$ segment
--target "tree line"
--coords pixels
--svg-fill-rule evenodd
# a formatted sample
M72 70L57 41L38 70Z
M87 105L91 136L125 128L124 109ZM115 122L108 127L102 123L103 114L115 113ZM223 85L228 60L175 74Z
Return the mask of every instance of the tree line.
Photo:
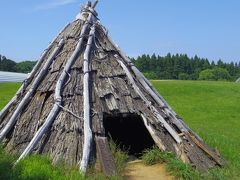
M201 58L197 56L189 58L186 54L181 54L171 55L169 52L166 56L148 55L144 54L135 58L131 58L136 67L149 79L167 79L190 80L223 80L234 81L240 77L240 62L237 63L235 62L226 63L219 59L216 63L205 58ZM36 61L23 61L18 63L1 55L0 56L0 71L18 72L25 73L29 73L32 69L36 63Z
M188 80L221 80L234 81L240 77L240 63L233 63L235 62L226 63L219 59L216 63L205 58L201 58L197 56L189 58L186 54L180 54L172 55L169 53L165 56L158 56L154 54L150 56L145 54L136 58L131 58L137 68L149 79L165 79Z
M17 72L23 73L27 73L31 72L32 69L36 63L36 61L24 61L17 63L14 61L5 57L5 56L0 55L0 71Z

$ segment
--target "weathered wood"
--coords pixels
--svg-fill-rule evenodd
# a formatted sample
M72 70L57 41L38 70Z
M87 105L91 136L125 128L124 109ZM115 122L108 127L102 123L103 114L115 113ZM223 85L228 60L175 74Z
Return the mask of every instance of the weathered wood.
M97 152L99 156L100 161L102 169L105 175L110 176L112 176L116 174L116 168L113 155L112 154L109 146L108 141L106 137L102 137L96 136L95 141L96 139L96 144Z
M108 79L106 78L100 78L97 84L97 93L99 97L103 98L108 95L111 94L112 94L112 90L111 86L108 82Z
M136 84L131 74L125 64L120 60L119 60L117 56L116 57L117 59L120 64L125 71L132 85L135 90L146 104L151 110L154 115L155 115L156 119L160 121L167 130L172 136L178 144L181 144L182 142L181 138L178 135L174 129L164 120L155 107L151 105L151 103L144 95L140 90Z
M96 98L94 103L92 103L92 112L93 110L92 119L92 129L93 133L99 135L104 136L105 134L105 130L103 124L103 107L100 99L98 95L97 97L96 83L97 83L95 78L95 80L93 83L93 87L92 90L94 91ZM95 74L93 71L92 74L94 73ZM96 76L94 76L95 77L96 79Z
M165 112L168 117L171 117L173 122L178 128L181 132L187 132L187 131L186 127L182 124L182 122L178 120L177 116L176 118L176 113L173 113L173 111L163 98L159 98L161 97L157 95L158 94L154 92L150 85L150 83L147 83L146 80L140 71L133 65L131 65L131 68L139 81L146 90L160 106L161 107L163 107L163 111Z
M54 38L49 45L44 51L39 60L38 60L31 73L27 79L27 80L31 80L33 77L34 79L34 77L39 70L39 69L43 62L45 57L46 57L48 51L56 40L56 38ZM69 23L62 29L61 29L57 36L58 38L62 32L71 24Z
M189 132L198 142L198 144L204 144L201 138L196 134L183 122L181 118L178 117L168 104L156 90L152 86L148 80L144 77L140 71L138 71L131 61L120 49L112 40L109 36L108 37L109 41L114 47L123 59L127 65L129 65L130 68L137 79L143 87L159 105L161 109L158 109L164 113L162 116L168 119L168 121L174 125L175 127L173 128L177 128L177 131L180 131L184 133ZM220 166L221 161L220 157L217 156L215 152L207 147L204 148L199 146L198 147L207 154L209 154L205 151L211 152L214 156L219 158L219 159L214 161L216 161ZM205 158L206 159L202 162L206 161L205 164L208 167L212 167L215 166L211 163L207 164L207 159ZM200 164L198 166L197 161L201 161L196 159L194 159L194 164L200 168L200 167L203 169ZM192 143L196 143L191 138L187 138ZM185 147L187 145L187 141L186 143L184 139L184 145L181 146ZM108 34L103 27L104 34L108 35ZM182 137L185 138L187 133ZM197 151L197 147L195 150ZM186 157L182 158L183 159Z
M109 95L105 96L105 101L107 106L110 111L110 112L117 111L118 111L119 108L118 107L116 100L113 95L114 94L107 94Z
M87 20L91 14L95 18L94 8L89 6L84 8L84 17L73 22L54 40L54 44L48 49L46 54L33 79L38 76L47 60L53 52L59 41L64 38L64 45L54 59L48 69L46 74L41 82L36 89L28 103L24 107L19 115L15 124L4 140L5 149L13 153L21 154L30 147L30 152L42 154L48 154L54 164L60 161L70 166L74 166L79 165L82 160L86 162L84 169L89 161L95 162L93 158L101 159L104 172L111 175L113 165L108 167L108 156L109 152L104 146L109 144L98 145L94 148L96 143L86 140L86 135L91 133L95 137L103 137L107 143L106 132L104 126L105 117L113 117L133 115L142 117L143 122L154 140L156 145L161 149L165 151L170 151L176 154L178 158L186 162L199 169L204 170L220 165L221 161L219 154L205 144L198 138L176 114L167 103L157 92L142 74L121 51L117 46L113 44L107 35L104 27L97 20L96 24L95 35L92 44L93 48L89 49L89 57L86 58L86 54L85 49L91 46L87 42L90 38L89 33L90 29L87 27L86 34L82 34L84 24L93 25L92 21ZM0 115L0 128L2 129L7 123L17 108L22 99L30 89L34 80L30 80L29 85L25 84L25 90L20 92L14 104L10 104L10 108L6 113L2 119ZM74 55L75 57L71 64L69 60L76 50L80 38L83 38L83 44L80 50ZM171 135L167 129L172 129L174 136L179 137L183 142L177 143L176 139ZM84 111L91 117L85 121L84 116ZM89 87L88 99L85 101L86 94L84 92ZM89 81L84 80L85 75L89 75ZM89 70L84 69L84 65L88 64ZM87 123L88 128L84 128L84 123ZM34 140L35 145L29 147ZM87 149L87 154L82 152ZM85 106L84 101L89 103ZM90 110L85 111L85 107ZM118 57L114 57L117 53ZM111 162L115 162L112 158Z
M68 166L72 166L76 167L81 159L82 154L83 136L83 114L81 109L83 102L82 96L76 95L75 96L65 97L63 99L63 108L70 111L74 113L72 114L62 109L59 114L54 121L52 125L42 138L40 142L36 146L33 153L48 154L52 160L53 164L58 164L60 160L62 162Z
M46 62L43 69L42 68L40 72L38 75L31 86L31 87L20 103L10 119L6 125L3 129L0 134L0 141L4 140L3 139L11 129L14 125L16 123L17 117L18 117L25 106L29 101L32 97L33 93L34 95L35 90L38 86L41 81L42 81L43 77L47 74L49 66L50 66L53 60L60 50L64 43L64 41L62 38L61 40L58 44L58 45L54 50L51 55Z
M141 115L142 119L144 123L144 124L148 131L151 135L154 141L159 148L164 151L166 150L166 148L162 141L157 135L155 131L148 122L146 117L142 114Z
M187 126L182 120L183 119L178 118L176 113L174 112L170 106L164 99L156 90L151 84L143 75L133 64L129 58L119 49L119 52L121 56L125 61L125 62L129 64L132 70L136 77L142 85L146 90L153 98L159 105L161 107L163 107L163 110L166 115L171 118L172 121L181 132L191 132L198 140L198 141L202 142L202 139Z
M80 171L84 172L85 174L89 161L90 154L92 147L92 131L90 125L90 100L89 85L90 87L89 80L89 69L90 57L91 49L93 41L93 38L95 38L95 25L93 24L90 31L86 49L84 53L84 63L83 70L84 74L83 81L83 94L84 102L83 100L84 114L84 142L82 159L80 165Z
M196 139L196 137L194 135L188 134L189 136L197 146L198 146L206 153L218 163L218 165L223 165L222 161L221 161L220 157L211 151L210 151L208 147L207 147L202 143L198 141L200 140Z
M28 86L32 80L39 70L39 69L43 62L46 57L47 54L49 50L53 45L55 41L56 38L54 38L45 50L44 50L36 64L33 68L31 72L27 78L23 83L22 85L16 93L16 94L11 100L0 112L0 119L4 119L3 118L8 112L11 107L12 106L16 103L18 96L25 90L26 86ZM69 23L58 33L57 37L71 24Z
M35 132L38 127L42 123L40 119L41 119L42 110L48 107L50 107L46 104L46 100L48 102L52 100L52 96L46 93L44 93L36 92L34 96L31 101L30 101L26 110L25 109L21 115L21 116L16 123L16 124L12 133L9 133L12 137L6 146L6 149L12 153L17 153L22 152L25 148L25 146L26 142L30 142L35 133ZM9 135L8 135L5 140L6 143L7 139L8 141ZM16 151L16 149L20 150L21 151ZM51 108L51 104L49 104L50 106Z
M95 0L92 6L92 7L94 10L97 5L99 1L100 0Z
M33 149L42 137L43 135L46 131L51 125L54 120L58 114L60 110L60 106L62 102L62 98L61 93L69 71L72 65L76 59L76 57L78 54L82 46L83 42L83 37L85 34L89 25L88 24L92 19L92 18L91 14L90 14L82 29L81 35L79 41L75 50L68 61L56 85L56 87L54 97L55 103L45 122L37 132L29 144L19 158L16 163L20 161L21 159L25 158L28 154L32 152Z
M118 51L118 52L125 62L126 63L130 66L133 72L139 81L142 85L153 98L161 107L164 107L164 110L167 115L171 117L173 122L178 128L180 130L183 132L187 132L189 131L199 140L197 141L202 141L202 139L196 134L180 119L175 116L177 116L176 114L169 105L164 99L156 90L151 84L143 75L134 65L130 59L124 53L119 47L118 45L114 43L110 36L108 36L108 38L110 42Z
M19 158L16 162L17 163L24 158L29 154L30 154L35 146L42 137L45 132L50 126L52 122L56 117L60 109L59 104L54 104L53 108L49 115L48 116L48 117L44 123L39 129L27 147L23 152Z

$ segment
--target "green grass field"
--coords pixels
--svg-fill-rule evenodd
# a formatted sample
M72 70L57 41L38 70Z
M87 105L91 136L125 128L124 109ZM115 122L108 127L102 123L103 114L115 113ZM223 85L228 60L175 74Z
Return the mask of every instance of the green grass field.
M20 83L0 83L0 109L2 109L11 99L14 95L20 86Z
M213 82L191 81L151 81L160 93L180 116L184 118L185 122L198 134L202 137L207 144L218 149L226 162L224 168L219 169L212 171L212 175L207 177L214 179L240 179L240 102L240 84L225 82ZM7 84L0 84L0 109L9 101L16 91L20 84L9 83Z
M217 171L219 178L228 179L240 179L240 103L239 105L240 97L240 84L225 82L213 82L191 81L152 81L153 84L161 94L178 114L183 117L186 123L198 134L202 137L207 144L218 149L226 161L226 167Z

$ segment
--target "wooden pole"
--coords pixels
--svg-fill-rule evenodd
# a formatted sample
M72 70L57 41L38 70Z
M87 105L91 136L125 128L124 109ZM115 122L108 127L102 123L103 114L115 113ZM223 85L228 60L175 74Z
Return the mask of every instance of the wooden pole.
M92 6L92 7L94 10L97 5L99 1L100 0L95 0L95 1Z
M134 65L132 62L124 53L119 47L116 43L114 43L112 39L108 34L109 33L105 32L110 42L116 49L125 62L126 63L129 65L136 77L143 86L144 87L145 87L148 92L159 105L161 107L163 107L163 111L164 111L166 115L170 116L172 118L173 122L180 131L185 132L190 132L200 141L202 141L202 139L187 126L181 119L177 117L177 115L172 109L170 106L165 100L157 91L151 84L143 75Z
M137 93L142 99L150 109L154 116L155 116L156 120L160 121L164 127L169 133L178 144L181 144L182 142L181 138L179 137L177 133L165 120L158 111L145 96L141 91L135 82L130 72L125 64L119 59L118 55L116 55L114 56L118 59L117 60L125 72L127 76L130 81L130 82L134 89Z
M156 145L163 151L167 150L166 149L166 148L159 137L156 133L155 131L148 122L146 116L145 118L144 114L141 114L141 116L145 126L153 139Z
M49 66L51 65L54 59L59 52L62 47L64 43L64 41L65 40L61 39L57 46L49 57L41 70L35 79L33 83L28 91L16 109L8 122L2 130L0 134L0 142L4 139L7 134L15 124L19 115L20 115L23 109L27 103L31 100L32 96L37 88L41 82L44 76L47 74Z
M90 14L85 22L81 31L80 38L76 47L73 53L67 62L62 73L61 74L59 79L58 80L56 85L54 97L55 103L47 118L44 123L39 129L36 133L33 138L24 151L19 158L16 163L17 163L31 153L33 149L42 137L43 135L48 129L51 125L58 114L60 110L60 107L62 102L62 98L61 93L68 75L68 71L69 72L72 65L75 61L82 47L85 34L89 26L89 22L92 21L92 15Z
M29 85L29 84L32 80L38 71L44 60L49 49L50 49L54 42L56 38L54 38L54 39L44 51L34 67L30 74L27 78L24 83L19 89L16 94L11 100L4 108L0 113L0 119L1 119L7 114L9 110L17 101L19 94L21 94L24 90L25 87ZM59 32L57 36L58 37L62 31L68 27L69 26L69 22L64 28L64 29Z
M91 28L91 29L86 49L84 53L84 63L83 70L84 74L83 81L83 95L84 101L83 99L84 117L84 142L82 159L80 165L80 172L81 170L84 174L85 173L89 162L90 152L92 148L92 131L90 125L90 97L89 86L90 88L89 81L89 65L90 61L91 47L93 43L93 39L95 35L95 26L94 24Z

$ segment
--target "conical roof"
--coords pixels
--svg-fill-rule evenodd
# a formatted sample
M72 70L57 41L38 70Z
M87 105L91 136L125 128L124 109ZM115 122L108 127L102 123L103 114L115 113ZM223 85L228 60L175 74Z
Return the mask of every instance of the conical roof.
M80 170L85 171L89 162L94 159L99 159L106 174L114 173L114 165L107 167L105 161L112 162L112 157L108 145L105 123L106 119L114 124L114 120L127 118L128 122L137 117L151 136L154 142L161 150L173 152L185 162L204 170L221 164L220 156L216 151L208 147L183 121L157 92L111 39L106 30L97 19L97 13L91 5L86 5L77 19L65 27L45 51L30 75L12 100L2 111L0 117L0 138L7 150L21 155L19 160L32 153L48 154L54 162L63 161L67 164L72 165L80 163ZM136 139L140 144L142 139ZM132 128L133 135L136 129Z

